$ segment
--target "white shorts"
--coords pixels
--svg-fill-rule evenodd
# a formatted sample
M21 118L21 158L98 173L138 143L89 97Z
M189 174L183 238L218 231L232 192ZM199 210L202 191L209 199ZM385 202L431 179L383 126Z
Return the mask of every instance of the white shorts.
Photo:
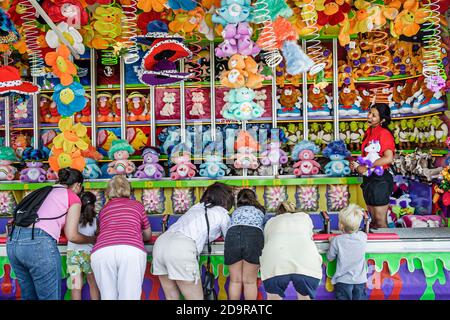
M169 279L174 280L191 281L196 283L200 277L199 264L197 257L197 251L195 241L178 232L165 232L158 237L153 247L152 273L155 275L168 275Z

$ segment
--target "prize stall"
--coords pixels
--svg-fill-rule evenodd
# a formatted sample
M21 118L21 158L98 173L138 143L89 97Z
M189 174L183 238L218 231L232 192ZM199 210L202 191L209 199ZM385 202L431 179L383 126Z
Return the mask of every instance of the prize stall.
M0 226L0 299L21 299L20 288L6 256L6 229L15 205L28 193L43 186L55 184L59 168L70 167L83 171L85 189L96 194L98 211L106 202L104 193L108 180L115 174L127 175L133 188L133 197L145 205L154 235L152 241L146 244L149 254L141 299L164 299L162 288L150 269L152 245L156 237L199 200L205 188L217 181L233 186L237 192L242 188L252 188L270 215L283 200L294 201L299 210L310 214L317 232L314 237L323 258L323 276L316 299L333 299L332 278L336 264L326 259L329 237L338 230L337 212L353 202L365 207L360 186L362 178L350 172L349 162L359 156L369 107L376 102L389 104L393 120L389 128L394 136L397 150L394 164L395 186L388 215L389 228L369 232L370 215L361 227L369 233L367 257L369 277L367 286L369 299L450 299L450 232L448 225L450 198L450 176L447 170L448 128L449 53L448 2L444 0L197 0L2 0L0 17ZM212 261L219 299L227 300L228 270L223 261L223 241L219 238L212 246ZM66 240L62 237L59 245L63 263L63 296L70 299L65 260ZM259 280L259 300L267 297ZM294 288L288 288L287 299L295 298ZM82 295L87 298L89 291L86 283ZM205 250L199 262L206 266Z

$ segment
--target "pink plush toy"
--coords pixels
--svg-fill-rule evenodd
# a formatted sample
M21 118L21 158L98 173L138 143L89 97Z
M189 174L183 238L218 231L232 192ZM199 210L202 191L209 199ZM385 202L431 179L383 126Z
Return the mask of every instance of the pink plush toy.
M297 161L293 166L295 168L293 173L297 176L310 175L319 174L320 165L314 160L315 154L320 151L319 147L314 144L313 142L304 140L295 145L292 154L293 159Z
M173 152L173 155L171 157L171 161L175 164L170 170L171 173L170 176L172 180L177 180L182 179L191 178L195 176L197 170L195 166L191 162L190 158L191 156L190 152L184 151L180 153L178 152Z
M113 160L108 166L107 172L111 175L122 174L126 175L131 174L135 171L135 166L133 162L128 159L130 155L134 153L134 150L125 139L119 139L112 141L112 146L108 153L109 159Z
M267 147L265 151L261 153L261 164L265 166L284 164L287 163L288 159L286 152L281 149L281 146L279 141L272 141Z
M48 168L46 176L47 178L47 180L58 180L58 178L57 171L56 173L53 169L49 168Z
M254 154L258 151L259 145L247 131L240 131L237 139L235 145L237 152L234 156L235 161L234 162L234 167L238 169L243 169L247 168L253 169L257 169L259 165L257 158Z

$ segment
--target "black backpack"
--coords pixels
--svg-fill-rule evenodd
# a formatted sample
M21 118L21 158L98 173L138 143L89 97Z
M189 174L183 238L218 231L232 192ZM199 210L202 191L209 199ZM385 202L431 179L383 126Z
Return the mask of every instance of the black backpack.
M49 186L45 186L32 192L22 199L22 200L13 211L13 218L11 231L10 236L11 238L15 226L26 227L32 225L32 241L34 238L34 227L35 223L41 220L51 220L60 218L64 216L67 212L57 217L45 218L39 218L37 213L40 208L42 204L54 187ZM60 187L55 187L56 188L62 188Z

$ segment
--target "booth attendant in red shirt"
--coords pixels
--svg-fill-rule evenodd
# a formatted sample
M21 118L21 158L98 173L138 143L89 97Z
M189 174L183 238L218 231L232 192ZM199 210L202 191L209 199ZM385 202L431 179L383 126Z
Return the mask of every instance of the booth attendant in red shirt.
M361 148L362 157L367 157L369 149L373 149L378 150L379 158L373 162L373 167L382 166L385 172L380 176L374 173L370 175L367 174L368 168L356 162L351 162L351 169L356 171L363 176L363 182L361 186L367 207L372 216L372 222L371 226L375 228L387 228L387 216L388 206L393 189L393 176L390 170L390 166L393 162L395 153L395 144L393 135L387 127L391 120L390 113L390 107L386 104L376 104L369 110L368 118L369 128L365 133Z

